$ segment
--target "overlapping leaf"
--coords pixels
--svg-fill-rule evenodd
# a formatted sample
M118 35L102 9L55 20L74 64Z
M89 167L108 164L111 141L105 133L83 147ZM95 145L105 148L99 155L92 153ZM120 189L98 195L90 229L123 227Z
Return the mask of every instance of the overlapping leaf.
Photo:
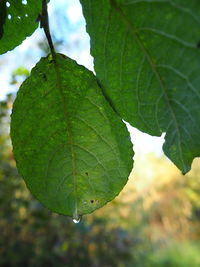
M91 38L91 52L94 57L97 76L103 85L106 94L119 114L134 126L147 133L159 136L162 132L166 132L164 151L167 156L185 173L190 169L193 158L200 155L200 67L200 51L199 47L200 33L200 5L199 0L101 0L81 0L87 24L87 30Z
M11 135L18 169L32 193L48 208L56 212L76 217L93 211L112 199L119 193L125 184L132 167L132 159L133 153L128 132L125 126L104 98L93 74L83 67L76 64L76 62L57 53L56 62L50 56L41 60L32 71L31 75L24 83L19 90L13 109L11 127Z
M1 1L5 9L5 2L6 4L6 12L4 11L4 15L6 14L6 18L4 22L0 20L1 25L0 26L0 30L2 29L2 33L0 40L0 55L8 51L13 49L23 41L27 37L31 35L38 26L38 22L36 21L38 16L41 11L42 1L40 0L9 0L7 1Z

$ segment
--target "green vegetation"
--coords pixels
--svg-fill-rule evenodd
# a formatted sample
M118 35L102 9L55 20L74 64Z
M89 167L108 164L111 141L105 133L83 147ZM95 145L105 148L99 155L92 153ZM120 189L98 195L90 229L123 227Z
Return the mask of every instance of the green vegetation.
M3 15L5 18L2 22L0 19L0 54L2 54L13 49L23 41L26 37L31 35L38 26L37 17L40 12L41 8L41 1L30 0L26 1L26 0L17 1L9 0L11 1L1 0L0 4L1 12L0 10L1 19ZM2 15L3 9L4 11Z
M13 96L9 95L6 101L0 102L0 227L0 266L19 267L17 266L38 267L48 266L57 267L101 266L116 267L131 266L142 267L192 267L199 266L200 257L199 252L200 246L198 242L200 237L200 182L200 168L195 161L191 172L184 176L164 158L157 158L151 154L141 158L136 155L137 164L126 187L120 195L108 205L91 215L85 216L79 224L74 224L70 218L50 212L31 196L24 183L17 172L8 133L10 111L12 107ZM145 170L142 166L146 166Z
M12 117L11 130L14 154L18 164L18 170L24 178L28 187L37 198L47 207L55 212L71 216L77 219L83 214L90 213L115 197L126 183L128 176L132 169L132 161L133 151L127 130L124 124L108 104L103 96L93 73L89 71L72 60L60 54L56 54L56 71L51 57L43 58L32 71L30 76L23 84L19 90L17 98L14 104Z
M200 267L200 168L195 157L199 156L200 146L200 98L199 47L200 5L198 0L81 0L88 31L91 39L91 53L94 57L95 75L69 58L56 52L49 29L46 0L8 1L0 0L0 54L13 49L35 30L39 23L44 30L48 41L50 54L40 60L30 73L23 66L12 72L12 84L18 85L23 78L27 78L20 88L17 95L8 95L5 101L0 101L0 266L5 267L52 267L133 267ZM139 129L149 134L158 136L166 132L164 152L172 160L185 176L163 156L158 158L154 155L134 155L135 165L127 185L121 193L132 167L133 152L128 131L122 121L124 119ZM71 215L77 222L83 214L90 213L96 209L95 213L83 217L79 224L74 224L72 219L63 215ZM9 134L11 112L12 114L11 133L15 159L14 158ZM118 195L109 205L104 205ZM28 192L27 186L37 200Z
M59 213L72 216L77 220L84 214L92 212L114 198L122 189L132 168L132 154L128 131L121 121L124 120L146 133L158 136L165 132L164 152L185 175L190 170L193 159L199 156L200 146L200 108L199 41L200 11L199 0L158 0L154 1L150 0L80 0L91 40L91 53L94 58L96 77L85 68L73 63L66 57L56 53L49 28L47 0L9 1L2 0L0 4L0 54L13 49L35 30L38 25L43 28L49 45L50 55L45 59L41 59L19 91L13 111L11 133L18 170L32 193L48 208Z
M123 119L140 130L149 134L159 136L164 132L166 133L163 149L165 153L184 174L190 170L193 158L199 156L200 150L200 110L199 106L200 100L200 92L199 87L200 83L199 66L200 56L197 44L199 40L200 14L199 0L160 0L156 1L144 0L136 1L132 0L111 0L107 1L101 0L81 0L87 24L87 30L91 38L91 54L93 55L96 74L102 85L105 94L114 108Z

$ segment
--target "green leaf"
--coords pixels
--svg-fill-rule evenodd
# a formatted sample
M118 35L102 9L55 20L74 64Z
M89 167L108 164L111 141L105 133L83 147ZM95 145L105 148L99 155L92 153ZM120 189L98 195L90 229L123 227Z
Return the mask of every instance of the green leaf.
M41 11L41 2L43 1L37 0L10 0L6 1L7 5L6 9L7 16L3 26L0 19L0 31L3 27L3 32L2 37L0 40L0 54L6 53L8 51L13 49L17 46L22 43L25 38L31 35L38 26L38 22L36 22L38 16ZM5 11L4 14L5 16Z
M4 30L3 29L4 24L6 19L6 2L5 0L1 0L0 3L0 39L2 38Z
M200 51L199 47L200 33L200 7L199 0L123 0L81 0L87 24L87 30L91 38L91 52L94 57L95 69L98 78L103 85L106 94L116 111L127 121L142 131L150 134L159 136L162 132L166 132L164 148L165 154L185 173L190 169L193 158L200 155Z
M59 213L76 217L80 215L92 212L114 198L122 189L132 168L132 161L133 151L128 132L124 124L112 109L104 97L94 75L89 71L72 60L58 53L56 62L50 57L42 58L32 71L30 76L23 84L19 90L13 109L11 127L11 134L15 157L18 169L32 193L48 208Z

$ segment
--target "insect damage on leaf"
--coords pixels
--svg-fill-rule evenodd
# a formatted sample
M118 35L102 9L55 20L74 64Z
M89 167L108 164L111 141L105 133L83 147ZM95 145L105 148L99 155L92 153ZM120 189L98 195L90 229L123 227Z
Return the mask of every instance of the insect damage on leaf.
M198 41L197 46L197 48L200 48L200 41Z
M22 43L25 38L31 35L38 26L36 19L41 10L41 1L35 0L23 1L19 0L15 1L9 1L1 0L0 3L0 54L2 54L13 49L17 46Z

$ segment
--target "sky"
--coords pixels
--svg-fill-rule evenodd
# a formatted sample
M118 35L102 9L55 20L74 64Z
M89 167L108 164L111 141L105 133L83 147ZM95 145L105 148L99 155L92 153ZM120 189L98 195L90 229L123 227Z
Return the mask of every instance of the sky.
M80 64L93 71L93 59L90 55L90 40L85 28L85 21L82 12L81 6L78 0L51 0L49 6L48 6L50 22L50 27L54 42L59 42L64 38L63 44L59 45L59 52L65 54L75 60ZM44 43L44 34L42 29L38 28L31 37L26 38L24 42L13 50L5 54L0 56L0 100L4 99L7 93L12 92L16 92L16 86L11 86L10 84L12 71L21 66L25 67L30 71L44 54L40 47L38 46L37 42ZM131 135L131 139L134 144L134 150L137 154L144 155L152 152L159 156L163 156L162 147L164 140L164 134L160 137L153 137L144 133L143 133L127 124L129 131Z

